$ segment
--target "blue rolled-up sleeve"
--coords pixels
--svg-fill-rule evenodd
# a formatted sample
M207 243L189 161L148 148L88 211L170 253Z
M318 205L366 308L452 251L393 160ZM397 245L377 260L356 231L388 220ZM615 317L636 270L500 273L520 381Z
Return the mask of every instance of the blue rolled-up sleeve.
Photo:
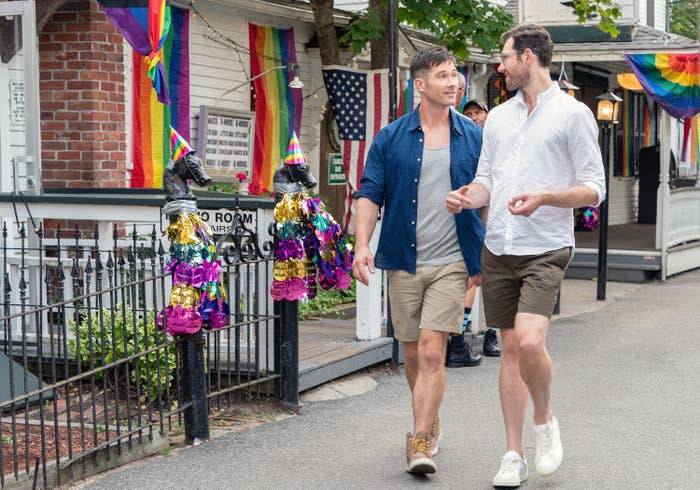
M386 184L385 179L385 169L386 157L384 148L385 134L385 130L381 130L377 135L372 144L368 153L362 177L360 183L360 190L355 194L355 198L366 197L379 206L383 206L385 197Z

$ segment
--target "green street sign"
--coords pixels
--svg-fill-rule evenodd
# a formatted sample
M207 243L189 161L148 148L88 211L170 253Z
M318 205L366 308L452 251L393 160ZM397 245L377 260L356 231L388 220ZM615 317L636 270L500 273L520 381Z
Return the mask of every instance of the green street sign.
M338 153L332 153L328 155L328 185L346 185L346 180L344 170L342 154Z

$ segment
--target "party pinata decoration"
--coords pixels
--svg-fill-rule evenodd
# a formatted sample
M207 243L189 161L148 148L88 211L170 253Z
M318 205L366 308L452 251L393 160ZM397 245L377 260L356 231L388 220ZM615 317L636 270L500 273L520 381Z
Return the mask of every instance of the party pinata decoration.
M597 207L587 206L576 211L576 229L586 231L590 231L594 230L598 227L599 223L599 210Z
M333 287L343 290L349 288L351 284L350 272L353 258L352 247L345 240L340 226L327 211L325 205L319 197L310 197L305 191L317 184L311 175L297 136L293 132L284 162L277 171L274 179L276 192L283 192L283 197L275 207L274 214L277 230L277 238L271 295L275 301L311 299L315 297L317 280L322 289L328 290Z
M229 323L229 307L226 301L226 295L219 278L221 263L216 258L216 247L210 227L192 209L192 199L174 199L169 193L167 206L171 206L177 216L170 224L165 232L171 242L169 251L171 260L165 267L165 271L172 274L172 288L169 305L157 315L157 324L171 334L192 334L204 329L222 328ZM174 160L180 152L180 158L192 151L188 143L171 127L171 151ZM200 171L187 173L183 178L191 178L199 184L212 180L201 170L201 160L195 159Z

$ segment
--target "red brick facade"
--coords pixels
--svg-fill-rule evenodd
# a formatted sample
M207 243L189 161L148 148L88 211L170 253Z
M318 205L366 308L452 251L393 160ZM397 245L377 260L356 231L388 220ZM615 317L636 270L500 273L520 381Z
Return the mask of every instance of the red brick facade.
M123 38L100 9L96 0L67 1L46 24L39 34L42 167L42 185L47 188L128 188L125 121L125 91Z

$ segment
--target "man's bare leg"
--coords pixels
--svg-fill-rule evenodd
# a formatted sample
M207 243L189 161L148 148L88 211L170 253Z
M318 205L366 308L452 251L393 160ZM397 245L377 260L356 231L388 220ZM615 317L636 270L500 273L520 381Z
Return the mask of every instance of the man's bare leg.
M413 393L419 365L418 358L418 340L413 342L402 342L404 357L404 367L406 376L411 392Z
M499 390L507 441L507 451L515 451L523 457L522 438L524 419L528 398L528 388L521 376L519 362L518 340L514 328L502 328L501 333L503 344L499 376Z
M551 417L550 403L551 399L552 366L550 358L546 350L545 342L550 322L548 318L542 315L526 313L517 313L515 323L515 334L518 340L519 362L520 374L527 387L534 404L534 421L536 425L546 424Z
M418 344L418 369L413 392L414 430L414 435L423 437L430 434L433 422L438 414L439 408L443 397L445 385L445 346L448 333L444 332L421 329Z

